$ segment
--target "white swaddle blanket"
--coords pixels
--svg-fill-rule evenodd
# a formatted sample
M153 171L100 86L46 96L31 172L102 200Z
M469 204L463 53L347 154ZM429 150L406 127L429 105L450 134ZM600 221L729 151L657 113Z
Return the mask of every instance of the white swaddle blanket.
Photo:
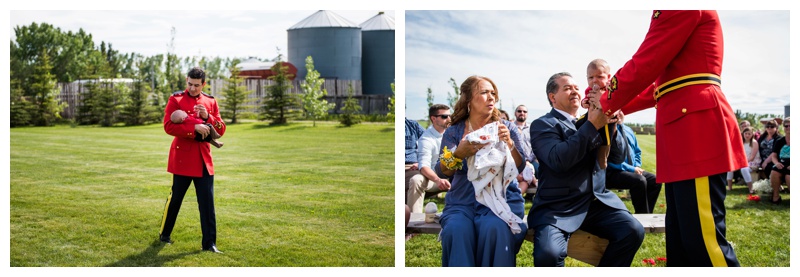
M505 192L509 184L518 174L511 152L506 143L499 140L498 133L498 122L493 122L467 135L465 139L471 143L484 144L488 143L475 154L467 159L468 173L468 178L472 183L475 190L477 201L491 209L498 217L507 223L514 234L522 232L519 224L523 222L521 218L512 212L506 201Z

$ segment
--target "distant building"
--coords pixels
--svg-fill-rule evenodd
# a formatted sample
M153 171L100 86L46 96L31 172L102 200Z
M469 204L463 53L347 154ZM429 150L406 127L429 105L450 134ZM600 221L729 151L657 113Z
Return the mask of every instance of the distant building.
M247 79L267 79L268 77L276 75L276 73L272 71L272 68L275 64L275 62L266 62L260 61L256 59L249 59L237 64L237 68L239 68L240 72L240 77ZM290 74L289 79L293 81L296 77L298 70L293 64L286 62L282 62L283 65L288 67L287 73Z

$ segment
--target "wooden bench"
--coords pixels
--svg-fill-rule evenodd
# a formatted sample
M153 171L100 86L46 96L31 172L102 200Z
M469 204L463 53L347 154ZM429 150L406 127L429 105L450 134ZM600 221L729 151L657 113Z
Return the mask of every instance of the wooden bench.
M608 244L608 240L596 236L581 230L577 230L571 237L568 243L568 256L586 263L597 266ZM441 226L438 222L428 223L424 222L425 213L412 213L409 222L406 232L412 233L431 234L438 234L441 230ZM632 214L641 223L644 228L645 233L665 233L665 214ZM533 242L533 230L529 228L525 240ZM527 221L527 215L523 221Z

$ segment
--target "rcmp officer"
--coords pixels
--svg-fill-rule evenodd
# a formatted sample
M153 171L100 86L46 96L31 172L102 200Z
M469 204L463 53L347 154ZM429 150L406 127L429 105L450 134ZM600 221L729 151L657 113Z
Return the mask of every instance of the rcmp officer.
M203 93L202 89L205 84L205 74L202 69L195 67L188 72L186 80L188 87L185 91L176 92L169 99L165 109L165 116L163 121L165 132L174 137L173 141L170 147L168 167L167 171L173 174L173 182L170 194L166 202L160 232L160 242L171 243L170 235L172 231L185 194L191 183L194 182L199 210L202 233L202 250L222 253L216 247L216 225L213 194L214 170L209 142L200 142L195 140L195 132L204 135L210 135L210 125L219 135L224 135L225 125L220 116L218 105L214 97ZM173 112L180 109L203 120L208 124L172 123L170 116Z
M739 266L734 250L726 239L725 213L724 200L726 196L726 173L747 166L736 118L720 87L723 52L723 38L717 11L653 11L649 32L636 53L611 79L604 95L594 94L604 112L609 116L619 109L626 114L652 107L656 107L656 143L658 182L665 184L667 206L666 221L666 244L667 266ZM686 134L690 134L694 139L686 140Z

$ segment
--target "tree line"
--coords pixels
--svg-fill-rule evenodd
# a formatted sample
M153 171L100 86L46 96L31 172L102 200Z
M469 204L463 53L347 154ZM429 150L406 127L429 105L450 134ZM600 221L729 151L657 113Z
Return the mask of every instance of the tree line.
M243 59L237 58L203 57L180 57L174 54L174 40L176 32L173 26L167 53L147 56L136 53L121 53L105 40L96 46L90 34L81 29L77 32L65 31L46 23L33 23L28 26L16 26L14 30L16 37L11 43L10 52L11 84L11 127L24 126L50 126L62 121L60 114L67 104L58 102L59 89L56 84L84 80L92 80L82 94L75 123L108 126L118 123L129 125L140 125L162 121L165 104L173 92L186 90L185 72L196 66L205 69L207 80L224 78L228 81L220 99L222 116L236 123L246 97L251 93L242 85L243 81L236 66ZM328 93L319 87L324 80L319 78L319 74L307 76L303 99L286 92L291 84L287 66L283 65L281 55L271 60L276 63L272 70L278 74L269 78L276 83L268 89L268 93L263 100L259 119L269 120L274 124L283 124L302 115L315 120L332 108L322 98ZM359 108L346 105L342 110L346 119L343 123L348 126L357 123ZM131 86L114 85L110 80L115 78L129 78L135 80ZM308 56L306 67L310 65L313 72L313 60ZM210 87L203 90L209 92Z

